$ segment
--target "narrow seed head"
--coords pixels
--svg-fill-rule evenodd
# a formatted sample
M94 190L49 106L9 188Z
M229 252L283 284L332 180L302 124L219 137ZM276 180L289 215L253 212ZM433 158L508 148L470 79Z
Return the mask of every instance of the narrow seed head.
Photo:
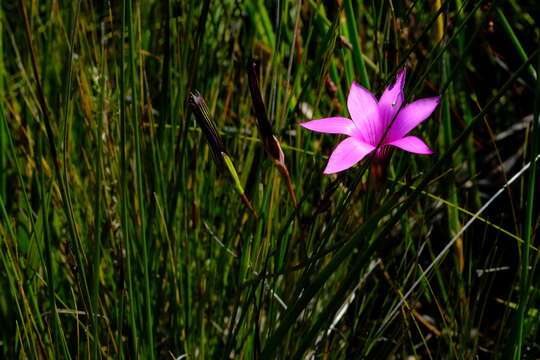
M258 77L257 64L254 59L250 57L247 64L248 82L255 112L258 122L259 133L264 146L265 150L282 175L286 182L288 190L290 194L293 205L296 207L298 206L294 192L293 185L285 161L284 155L278 139L274 136L271 123L268 118L265 106L261 95Z
M202 95L196 90L190 93L190 104L193 110L196 120L208 142L212 151L213 156L219 168L223 170L224 162L223 155L226 151L216 126L212 118L208 107Z
M280 154L279 150L276 146L274 139L275 139L273 134L272 125L268 118L265 106L262 97L259 84L258 75L258 66L256 61L250 57L248 61L247 69L248 75L248 82L255 112L258 122L259 133L261 137L267 153L275 160L279 159Z
M190 103L198 123L211 148L214 159L220 171L222 171L228 174L234 183L237 192L246 206L254 216L256 221L258 220L258 215L245 193L231 158L226 153L225 148L215 124L211 116L207 105L203 97L197 90L190 93Z

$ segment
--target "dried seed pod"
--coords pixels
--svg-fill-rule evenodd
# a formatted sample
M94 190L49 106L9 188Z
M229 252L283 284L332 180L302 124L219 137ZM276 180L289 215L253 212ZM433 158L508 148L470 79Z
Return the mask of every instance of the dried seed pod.
M258 216L254 208L245 194L245 193L231 158L227 154L220 135L212 118L208 107L202 95L197 90L190 93L190 101L196 120L209 144L215 161L220 171L226 171L233 181L236 189L242 201L254 216L256 221L258 220Z
M210 114L209 109L204 99L200 93L196 90L190 93L190 101L196 120L209 144L214 158L220 170L223 170L225 164L224 159L222 154L226 152L222 141L216 126Z
M267 116L267 114L260 90L259 82L257 74L257 63L251 57L248 62L248 82L258 125L259 133L266 151L271 158L275 159L279 159L279 152L273 141L273 134L272 125Z
M257 119L259 134L263 143L265 150L285 180L290 196L294 206L298 206L295 195L293 186L288 169L285 163L284 154L279 143L278 139L274 136L271 122L269 121L261 93L257 73L257 64L251 57L248 61L247 69L248 75L248 82L255 112Z

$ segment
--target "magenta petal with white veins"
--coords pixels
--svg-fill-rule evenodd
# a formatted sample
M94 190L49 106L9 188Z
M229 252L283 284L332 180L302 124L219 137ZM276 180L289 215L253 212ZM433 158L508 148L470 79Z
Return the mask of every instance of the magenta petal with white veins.
M375 149L375 147L352 137L349 137L338 144L332 153L324 172L326 174L336 173L347 169L353 166Z

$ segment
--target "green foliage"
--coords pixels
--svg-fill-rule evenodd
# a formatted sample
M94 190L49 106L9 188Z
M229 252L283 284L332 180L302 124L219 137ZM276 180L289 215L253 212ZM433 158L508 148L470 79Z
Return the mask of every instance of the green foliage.
M244 0L52 1L22 0L0 4L0 325L0 358L46 358L329 359L456 358L531 359L540 357L537 230L539 225L537 169L540 107L538 6L535 1L388 1ZM437 153L427 157L395 150L384 181L375 182L369 157L345 173L322 175L328 155L340 137L306 131L296 123L329 116L347 116L346 98L353 79L379 95L403 66L409 67L405 96L407 101L442 94L444 100L434 115L415 130ZM211 137L219 139L225 168L216 167L216 156L196 121L188 97L197 91L206 99L205 117L211 120ZM252 56L259 64L251 79L262 95L254 109L246 68ZM266 130L264 144L260 141L258 119Z

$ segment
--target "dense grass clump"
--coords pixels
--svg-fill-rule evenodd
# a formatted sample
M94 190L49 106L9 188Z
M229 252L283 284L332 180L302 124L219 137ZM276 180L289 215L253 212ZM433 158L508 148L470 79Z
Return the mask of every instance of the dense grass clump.
M261 359L534 359L540 357L538 263L539 196L537 174L540 101L540 16L538 1L472 1L240 0L54 1L20 0L0 4L0 358ZM348 117L346 97L354 80L379 97L404 67L408 67L404 103L441 94L441 102L431 117L414 130L436 153L424 157L396 149L387 163L369 156L347 171L323 176L328 157L343 136L314 133L297 125L301 122L334 116Z

